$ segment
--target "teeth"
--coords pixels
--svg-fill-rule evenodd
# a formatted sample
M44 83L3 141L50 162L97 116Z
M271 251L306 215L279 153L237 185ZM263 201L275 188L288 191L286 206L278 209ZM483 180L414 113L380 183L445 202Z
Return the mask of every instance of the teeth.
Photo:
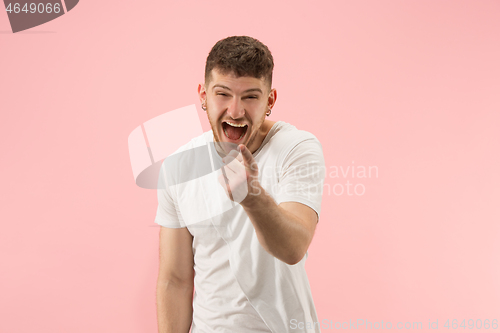
M242 125L232 124L226 121L226 123L232 126L234 125L234 127L243 127L247 125ZM227 138L229 138L229 137L226 130L224 128L223 130ZM240 137L237 139L240 140L244 135L245 133L246 132L242 133Z
M227 124L234 127L244 127L247 125L245 124L234 124L227 121L226 122Z

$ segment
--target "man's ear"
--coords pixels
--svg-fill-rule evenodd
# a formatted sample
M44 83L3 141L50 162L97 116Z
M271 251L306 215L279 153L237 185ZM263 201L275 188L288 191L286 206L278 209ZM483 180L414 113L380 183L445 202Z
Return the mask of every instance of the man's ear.
M200 99L200 103L203 104L205 103L206 99L206 94L205 85L200 83L198 86L198 94Z
M276 89L272 88L270 92L268 98L268 107L272 109L276 101L277 97L277 93Z

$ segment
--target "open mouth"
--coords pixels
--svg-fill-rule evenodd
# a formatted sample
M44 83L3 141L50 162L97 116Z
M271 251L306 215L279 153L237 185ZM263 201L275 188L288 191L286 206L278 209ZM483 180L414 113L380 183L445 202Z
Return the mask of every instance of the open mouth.
M223 121L222 124L223 131L227 138L233 141L238 141L242 139L245 135L247 131L248 127L249 126L245 124L231 123L233 122Z

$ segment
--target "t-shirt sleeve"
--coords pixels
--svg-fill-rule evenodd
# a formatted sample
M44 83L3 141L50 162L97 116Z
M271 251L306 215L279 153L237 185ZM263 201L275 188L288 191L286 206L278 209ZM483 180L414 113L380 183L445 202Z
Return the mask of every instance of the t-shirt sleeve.
M167 183L167 171L166 164L162 163L160 170L157 189L158 206L155 221L159 225L170 228L180 228L186 226L182 218L176 198L175 193L175 188Z
M311 138L300 142L291 149L284 159L279 178L276 199L277 204L284 202L298 202L308 206L317 212L319 218L320 213L324 179L325 179L325 163L321 143L315 138Z

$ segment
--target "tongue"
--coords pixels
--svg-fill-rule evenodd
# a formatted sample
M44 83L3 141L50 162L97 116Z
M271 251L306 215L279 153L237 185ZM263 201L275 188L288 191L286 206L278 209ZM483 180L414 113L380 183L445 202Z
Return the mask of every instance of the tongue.
M244 133L245 127L235 127L228 125L225 126L228 137L232 140L238 140L243 133Z

